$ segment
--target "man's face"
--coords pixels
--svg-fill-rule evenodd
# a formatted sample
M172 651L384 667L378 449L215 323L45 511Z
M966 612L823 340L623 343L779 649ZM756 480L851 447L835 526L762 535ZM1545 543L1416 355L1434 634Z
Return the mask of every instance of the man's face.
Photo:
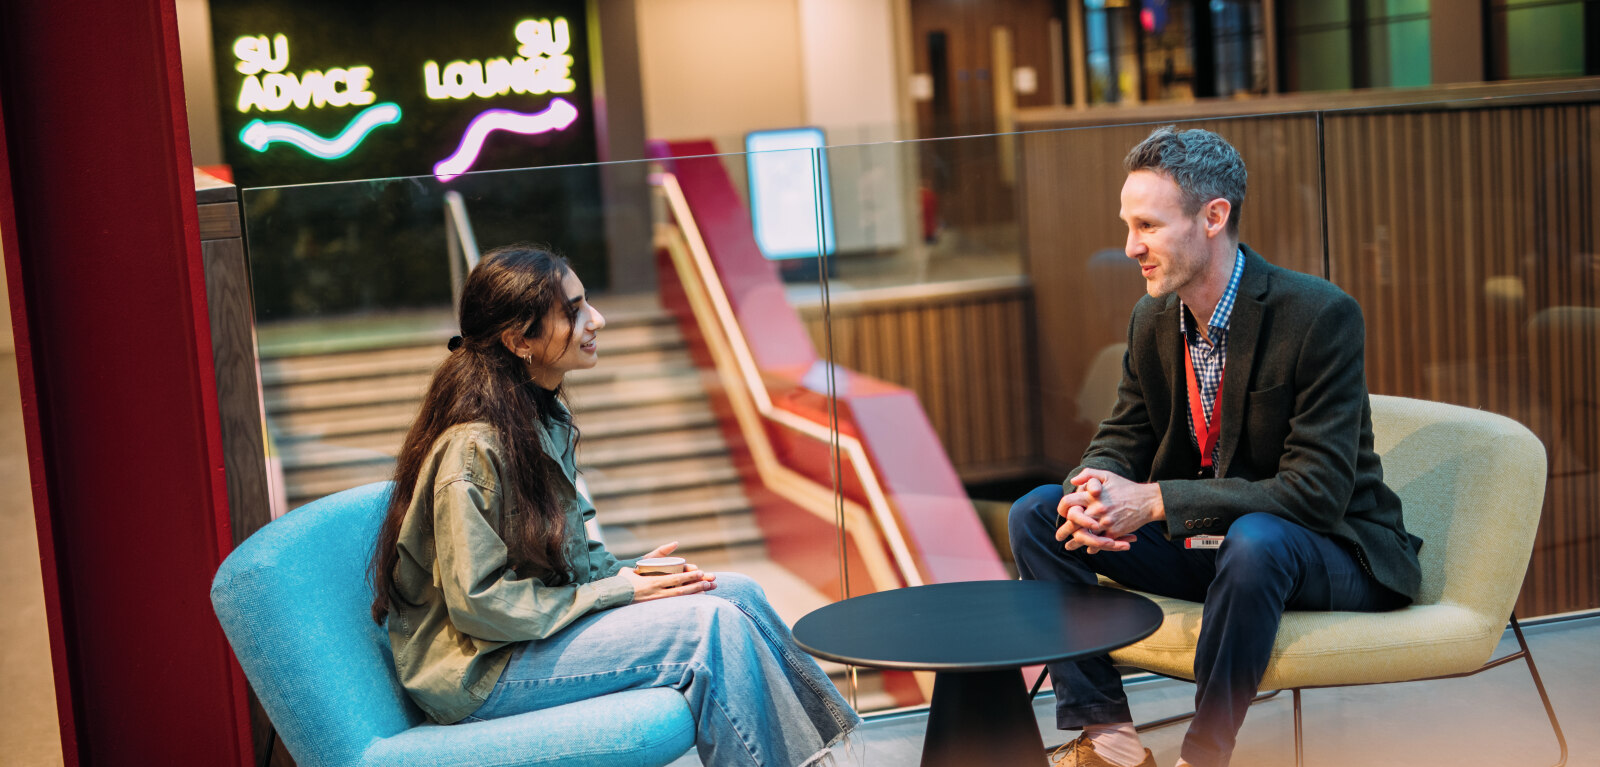
M1209 260L1205 230L1204 208L1192 215L1184 213L1179 187L1169 178L1153 171L1139 170L1129 174L1121 193L1121 209L1119 216L1129 227L1124 254L1140 263L1148 294L1154 297L1161 297L1182 289L1199 279Z

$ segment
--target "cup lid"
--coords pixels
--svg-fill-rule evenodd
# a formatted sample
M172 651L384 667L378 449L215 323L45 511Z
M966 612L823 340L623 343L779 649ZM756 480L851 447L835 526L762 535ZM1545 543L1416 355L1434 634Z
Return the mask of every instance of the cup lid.
M687 560L681 557L659 557L657 558L646 558L638 560L637 565L642 566L669 566L686 564Z

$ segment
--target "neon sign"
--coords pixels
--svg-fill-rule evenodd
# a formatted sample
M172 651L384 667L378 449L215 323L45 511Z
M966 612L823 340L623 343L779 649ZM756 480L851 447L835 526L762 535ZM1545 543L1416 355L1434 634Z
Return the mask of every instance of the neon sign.
M296 124L287 122L267 122L255 118L240 133L241 142L258 152L264 152L270 143L279 142L287 143L319 158L330 160L341 158L353 151L371 131L380 126L398 122L401 117L401 108L392 102L372 106L360 112L333 139L326 139Z
M434 172L439 181L447 182L464 173L475 163L489 134L499 130L526 135L531 135L565 129L579 117L578 108L564 99L558 97L552 99L548 107L539 113L528 114L502 109L487 110L472 120L455 152L434 166Z
M424 85L428 98L437 100L493 97L513 92L520 94L571 93L577 88L570 71L575 60L568 53L572 42L566 18L524 20L515 27L514 34L519 44L518 57L449 62L442 67L434 60L424 62Z
M238 62L235 66L240 73L246 75L237 103L238 112L247 113L254 109L266 112L282 111L292 106L299 108L331 106L366 106L374 103L376 96L367 89L373 71L371 67L330 68L326 71L308 70L299 75L285 71L289 61L289 44L286 35L278 34L269 41L266 35L243 36L235 40L233 50Z

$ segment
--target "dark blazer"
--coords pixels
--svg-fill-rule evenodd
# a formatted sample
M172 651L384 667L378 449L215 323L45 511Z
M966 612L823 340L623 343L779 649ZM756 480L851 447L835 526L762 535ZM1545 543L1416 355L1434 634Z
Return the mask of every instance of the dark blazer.
M1377 582L1414 600L1421 578L1416 552L1422 541L1404 530L1399 497L1384 484L1381 461L1374 451L1370 403L1364 373L1364 324L1358 302L1324 279L1274 266L1245 246L1245 267L1231 317L1222 394L1221 429L1216 478L1199 478L1201 466L1191 433L1178 296L1141 299L1134 309L1116 406L1084 454L1080 468L1096 467L1139 482L1159 481L1166 509L1168 537L1225 533L1234 519L1254 511L1275 514L1347 545Z

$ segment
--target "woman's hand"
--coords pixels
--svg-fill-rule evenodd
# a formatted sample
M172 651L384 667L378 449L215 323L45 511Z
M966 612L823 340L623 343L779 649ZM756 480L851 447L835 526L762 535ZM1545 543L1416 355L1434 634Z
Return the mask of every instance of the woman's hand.
M705 592L715 589L715 574L703 572L690 564L690 569L682 573L646 576L639 575L633 568L622 568L618 573L628 580L634 590L633 602L640 602Z
M639 558L643 559L656 558L669 556L674 551L678 548L679 544L676 540L668 543L663 544L650 552Z
M628 579L634 590L634 601L638 602L699 593L715 589L715 574L703 573L694 563L685 563L685 572L677 574L641 576L632 568L623 568L618 572ZM659 546L641 558L645 559L669 556L679 545L676 540Z

